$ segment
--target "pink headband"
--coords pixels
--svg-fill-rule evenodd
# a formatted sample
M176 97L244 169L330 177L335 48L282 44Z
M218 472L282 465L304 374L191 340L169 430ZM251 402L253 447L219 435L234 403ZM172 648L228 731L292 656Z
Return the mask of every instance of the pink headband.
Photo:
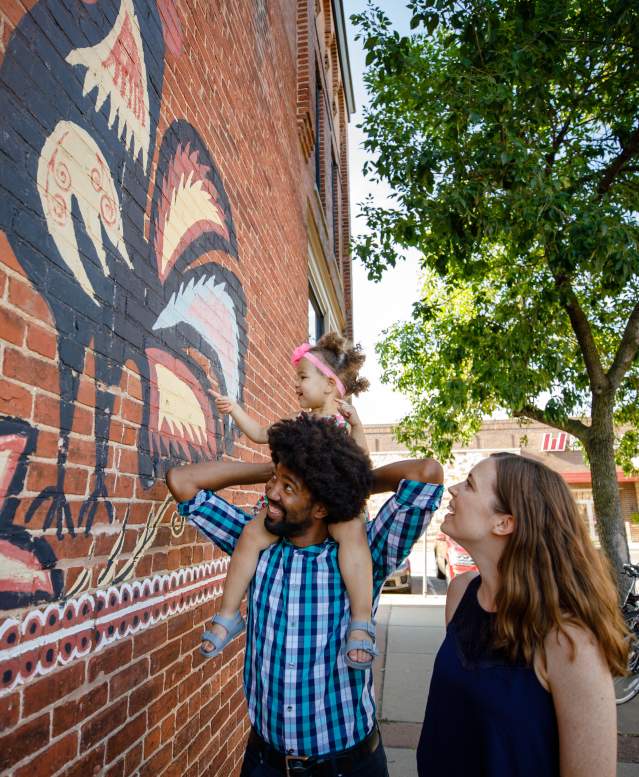
M316 356L309 352L312 346L308 343L303 343L294 349L291 359L293 366L297 366L303 357L310 362L324 375L334 380L340 397L344 397L346 393L343 383L330 367L323 362Z

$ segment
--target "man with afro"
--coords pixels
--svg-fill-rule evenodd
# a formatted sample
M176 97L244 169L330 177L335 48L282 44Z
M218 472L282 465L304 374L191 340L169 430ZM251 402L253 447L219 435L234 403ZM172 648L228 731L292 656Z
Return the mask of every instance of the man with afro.
M220 497L216 492L234 485L266 483L266 528L280 539L263 551L248 594L248 625L244 671L244 685L251 725L241 777L345 775L388 776L386 758L376 725L372 670L353 671L346 664L344 652L350 618L349 601L337 562L337 545L328 534L327 523L357 519L371 492L395 492L366 528L373 564L375 611L384 580L399 566L427 526L443 492L441 466L432 459L405 460L372 471L368 457L346 432L331 420L304 415L271 425L268 435L272 461L264 464L213 461L173 468L167 474L167 485L179 504L178 511L226 553L231 554L250 515Z

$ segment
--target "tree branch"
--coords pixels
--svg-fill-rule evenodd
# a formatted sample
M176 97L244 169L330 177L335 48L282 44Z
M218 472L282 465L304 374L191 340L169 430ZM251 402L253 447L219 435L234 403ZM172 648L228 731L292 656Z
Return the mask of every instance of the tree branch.
M603 172L603 176L597 188L597 191L600 198L609 190L617 174L623 169L626 164L639 150L639 126L630 136L628 141L624 146L622 143L622 149L619 155L614 158Z
M576 188L597 178L601 173L601 171L595 171L578 178L575 186L571 187L570 191L574 192ZM639 166L631 165L626 165L619 173L619 175L625 175L639 172Z
M639 303L637 303L629 318L625 328L624 333L607 376L613 389L617 388L636 356L639 349Z
M543 410L535 406L528 405L513 413L514 417L519 418L527 418L561 430L575 437L584 443L590 432L590 428L582 422L577 419L566 418L562 423L549 419Z
M572 113L566 120L563 126L554 139L553 142L551 151L546 156L546 167L545 171L547 175L553 166L556 155L567 133L571 123L572 117Z
M590 324L580 305L575 293L568 279L565 275L555 272L551 267L557 288L565 297L564 307L568 315L574 332L580 347L593 392L597 394L601 393L609 388L608 377L603 369L597 347L591 329Z

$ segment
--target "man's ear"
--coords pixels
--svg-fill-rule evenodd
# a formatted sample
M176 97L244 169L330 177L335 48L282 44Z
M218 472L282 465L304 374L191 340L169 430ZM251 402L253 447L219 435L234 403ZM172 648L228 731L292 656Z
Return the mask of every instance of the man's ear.
M311 508L311 517L315 520L323 520L327 517L328 512L324 504L320 502L314 502Z
M501 536L506 536L514 532L515 524L515 518L510 514L499 514L499 520L493 528L493 532Z

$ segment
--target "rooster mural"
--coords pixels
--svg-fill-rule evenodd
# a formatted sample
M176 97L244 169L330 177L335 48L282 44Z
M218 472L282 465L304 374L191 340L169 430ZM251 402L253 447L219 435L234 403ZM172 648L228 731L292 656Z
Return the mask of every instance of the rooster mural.
M217 416L210 388L241 399L244 381L244 360L247 346L245 297L236 273L239 259L230 203L217 168L197 130L186 121L175 120L162 135L154 164L164 73L165 45L179 52L179 24L170 0L97 0L41 0L23 18L9 41L0 73L0 223L22 268L49 306L57 332L60 390L60 438L56 480L33 500L25 520L44 510L43 528L56 527L57 534L89 532L100 505L113 520L113 508L104 481L114 394L126 363L134 364L142 379L144 413L138 437L139 477L147 488L177 459L218 456L232 445L232 430ZM75 522L64 492L65 469L79 383L89 348L95 358L95 473L93 490ZM0 518L0 531L11 541L12 510Z

